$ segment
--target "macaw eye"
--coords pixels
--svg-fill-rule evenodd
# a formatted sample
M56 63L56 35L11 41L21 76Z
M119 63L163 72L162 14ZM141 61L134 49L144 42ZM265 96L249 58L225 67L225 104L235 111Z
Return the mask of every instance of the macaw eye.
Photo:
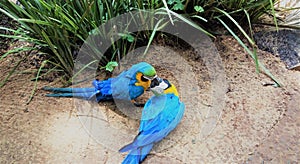
M141 76L141 81L146 82L150 81L143 76Z

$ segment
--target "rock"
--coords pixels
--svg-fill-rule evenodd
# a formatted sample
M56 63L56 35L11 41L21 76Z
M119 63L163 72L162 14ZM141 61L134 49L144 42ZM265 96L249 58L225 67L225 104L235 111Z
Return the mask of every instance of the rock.
M286 64L288 69L295 69L300 67L300 30L294 30L282 29L277 32L278 31L261 31L254 34L254 38L259 49L270 52L274 55L279 56L282 61Z

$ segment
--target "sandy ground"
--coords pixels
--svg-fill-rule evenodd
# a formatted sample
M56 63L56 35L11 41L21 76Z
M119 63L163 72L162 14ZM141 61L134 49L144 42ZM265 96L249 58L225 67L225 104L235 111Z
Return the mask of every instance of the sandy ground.
M223 36L216 41L223 64L225 73L225 82L218 84L227 87L222 98L216 99L215 88L217 88L202 59L191 51L183 50L177 47L159 46L150 49L150 58L144 59L154 65L159 75L174 82L179 91L181 99L186 105L186 110L184 118L176 130L156 146L144 162L147 163L295 163L300 162L300 144L299 140L300 132L300 72L286 69L283 63L277 58L266 52L258 51L259 58L282 83L283 87L264 86L263 84L272 82L266 75L256 73L254 63L242 48L231 37ZM7 84L1 89L0 118L0 163L120 163L127 153L119 154L118 149L131 141L137 132L138 120L127 117L119 111L112 101L98 104L67 98L49 98L44 96L47 92L40 89L45 86L61 86L61 84L53 82L39 81L37 85L38 90L33 99L28 105L26 103L34 86L34 82L29 80L35 76L30 73L22 73L13 76ZM0 61L0 74L1 80L8 72L18 55L15 55ZM19 70L32 69L25 61ZM152 94L148 93L140 101L144 101ZM151 62L153 56L156 56L156 62ZM191 74L184 74L187 70ZM220 104L215 102L219 100Z

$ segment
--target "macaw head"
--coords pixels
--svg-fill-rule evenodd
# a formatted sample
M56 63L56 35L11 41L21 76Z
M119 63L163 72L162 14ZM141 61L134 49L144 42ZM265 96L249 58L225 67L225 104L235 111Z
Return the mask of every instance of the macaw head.
M178 93L176 87L166 79L162 79L162 78L157 77L152 80L150 85L150 89L154 94L158 96L158 95L167 94L173 94L177 96L178 96Z
M146 90L150 87L151 81L152 80L157 77L156 72L153 66L145 62L141 62L135 65L136 69L137 67L136 72L137 72L135 76L137 81L135 84L137 85L135 86L141 86Z
M143 74L142 78L144 78L148 80L151 80L155 78L156 76L156 72L155 68L151 65L145 62L142 62L138 64L139 66L138 72L142 73Z

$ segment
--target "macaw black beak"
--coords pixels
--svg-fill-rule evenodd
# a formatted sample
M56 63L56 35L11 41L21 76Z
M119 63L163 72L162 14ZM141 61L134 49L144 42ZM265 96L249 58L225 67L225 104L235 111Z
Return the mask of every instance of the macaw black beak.
M156 77L151 81L150 88L153 88L159 85L162 80L161 78L157 77Z

